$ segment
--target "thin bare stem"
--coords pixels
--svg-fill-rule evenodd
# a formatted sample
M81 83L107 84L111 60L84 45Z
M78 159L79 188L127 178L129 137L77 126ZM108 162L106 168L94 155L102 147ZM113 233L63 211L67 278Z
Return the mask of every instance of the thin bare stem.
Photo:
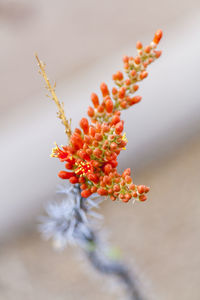
M45 69L45 65L39 58L37 54L35 54L36 59L38 63L38 65L40 69L39 73L43 76L44 79L46 84L46 88L49 92L51 94L51 99L54 101L57 106L58 110L57 115L58 113L58 118L61 119L62 123L65 127L65 132L67 135L69 139L71 135L71 118L69 122L66 118L64 110L64 104L59 102L59 101L55 92L56 83L53 87L52 87L46 73ZM48 96L50 97L49 95L46 96Z

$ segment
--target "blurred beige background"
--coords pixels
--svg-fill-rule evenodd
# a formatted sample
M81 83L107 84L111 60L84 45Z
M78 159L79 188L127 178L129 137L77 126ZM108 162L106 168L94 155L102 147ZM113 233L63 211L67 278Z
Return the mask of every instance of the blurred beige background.
M56 175L61 166L57 160L50 159L49 156L54 140L59 144L65 144L63 129L56 117L56 108L45 96L42 80L37 72L37 67L34 56L35 50L47 64L47 70L50 78L57 80L57 94L65 103L66 114L72 118L72 125L76 126L81 116L86 111L92 91L98 92L100 83L105 80L112 87L111 75L117 70L122 68L121 58L124 54L135 55L135 43L139 39L146 44L150 41L156 29L162 28L164 32L163 40L160 45L164 55L149 69L149 78L140 85L143 101L137 106L124 113L128 143L127 150L120 156L120 169L131 166L134 171L136 183L143 183L152 187L148 202L127 205L109 202L102 204L102 212L105 216L105 225L110 229L112 242L120 248L126 260L137 265L149 294L149 299L181 300L200 300L200 292L199 216L200 210L200 98L199 86L200 20L200 1L193 1L116 1L35 1L0 1L0 35L1 39L0 56L0 72L1 88L0 109L1 163L0 258L0 300L25 299L115 299L119 295L110 293L106 287L103 291L99 284L103 280L88 275L71 248L61 254L55 253L49 244L41 240L36 231L36 220L45 202L54 198L56 185L60 182Z

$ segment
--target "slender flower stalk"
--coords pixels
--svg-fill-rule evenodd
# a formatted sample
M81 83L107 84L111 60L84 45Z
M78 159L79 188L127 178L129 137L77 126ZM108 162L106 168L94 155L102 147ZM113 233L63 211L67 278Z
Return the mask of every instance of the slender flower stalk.
M41 60L40 62L39 58L37 54L35 54L36 59L38 63L39 68L40 68L39 72L43 77L45 81L46 85L46 89L48 90L51 95L52 100L54 101L57 106L58 110L58 118L60 118L62 122L62 123L65 127L65 132L67 135L69 139L71 135L71 121L69 122L66 118L64 110L64 105L63 103L61 104L58 99L55 92L56 84L55 82L54 85L54 86L51 85L46 73L45 69L45 65ZM48 94L46 95L49 97L50 97Z
M125 169L121 175L117 172L118 158L121 151L126 149L127 141L126 134L123 132L124 128L124 122L121 118L121 111L127 109L141 101L141 96L135 94L139 88L138 84L148 76L147 67L161 56L161 51L156 50L162 36L162 31L158 30L155 34L153 40L148 46L144 47L141 42L137 42L136 46L137 52L137 56L124 56L123 60L124 66L124 73L118 70L112 77L115 84L111 91L104 81L100 86L101 94L101 98L95 93L91 93L91 99L93 106L89 106L87 111L90 121L84 117L79 121L80 128L71 129L71 121L67 120L64 112L64 108L59 101L55 92L55 85L52 87L45 71L45 64L41 62L36 54L36 57L41 74L45 81L47 89L58 108L58 116L65 127L65 132L70 140L67 145L60 147L56 144L52 151L51 156L58 158L61 162L65 164L64 170L60 171L58 175L61 179L67 180L71 183L60 193L65 195L65 199L59 203L50 204L47 208L47 216L42 218L41 230L44 236L48 238L52 237L55 245L64 248L68 243L78 245L84 252L90 262L99 272L117 277L126 285L130 299L143 300L140 288L136 285L136 281L126 266L121 263L109 259L102 249L102 243L96 230L90 220L91 216L96 217L100 216L93 210L98 207L99 197L104 195L104 199L109 198L114 201L119 200L125 202L138 200L142 202L148 199L146 195L149 191L149 187L142 185L135 185L132 180L130 168Z

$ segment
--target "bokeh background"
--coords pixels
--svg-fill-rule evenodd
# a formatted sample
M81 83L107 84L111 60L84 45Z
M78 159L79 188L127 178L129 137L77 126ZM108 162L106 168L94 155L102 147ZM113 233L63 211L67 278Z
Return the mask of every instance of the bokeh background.
M46 299L50 300L79 299L117 299L118 295L112 293L106 284L107 279L100 278L74 254L74 249L67 248L63 253L55 253L50 244L42 241L37 230L37 218L42 212L44 204L49 200L55 199L55 190L60 181L56 175L61 166L58 161L49 157L54 140L59 144L65 144L66 140L63 128L56 116L56 107L45 96L44 84L39 74L34 55L35 51L47 64L47 70L50 78L57 81L57 95L65 104L66 115L72 118L72 125L76 126L81 116L86 113L91 91L99 92L99 85L104 80L112 87L111 75L122 67L122 55L136 55L135 45L138 38L145 44L150 42L157 28L163 28L164 36L159 48L163 50L163 56L149 68L149 78L140 84L140 94L144 98L140 104L123 113L128 144L127 149L120 155L120 169L131 167L134 171L135 183L152 186L148 201L144 203L131 204L104 202L101 207L105 225L109 229L111 242L119 248L125 261L136 267L147 291L150 299L175 300L200 300L200 110L199 72L200 62L200 0L165 1L103 0L66 1L0 0L0 80L1 84L0 99L0 134L1 138L0 173L0 299L4 300Z

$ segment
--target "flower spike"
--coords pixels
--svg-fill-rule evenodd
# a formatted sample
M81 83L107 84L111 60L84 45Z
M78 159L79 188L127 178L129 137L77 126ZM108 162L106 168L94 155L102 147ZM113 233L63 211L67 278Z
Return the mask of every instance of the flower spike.
M91 96L93 107L89 106L87 113L91 121L90 123L87 118L80 119L80 129L76 128L72 134L70 125L65 116L63 108L55 95L55 89L52 88L46 75L44 65L39 59L37 55L36 56L41 72L46 82L47 87L59 109L59 117L65 126L65 131L69 138L69 144L61 149L56 145L52 152L52 156L57 157L64 163L67 170L59 171L59 177L63 179L67 179L73 184L79 183L82 191L81 196L87 198L92 194L97 193L102 196L107 196L114 201L120 198L123 202L127 202L131 199L140 201L144 201L147 199L146 195L149 191L149 187L142 185L137 186L133 182L131 176L131 171L128 167L121 175L117 171L117 158L121 151L126 149L127 139L123 132L124 128L124 122L121 118L121 111L130 107L141 101L141 96L135 94L139 88L138 84L148 76L147 67L153 62L160 57L162 51L157 51L156 48L162 36L162 31L158 30L155 34L153 40L148 46L144 47L140 41L136 43L137 54L135 57L124 56L123 60L125 76L122 71L117 71L112 77L116 86L110 91L107 85L103 82L100 86L102 96L102 100L93 92Z

